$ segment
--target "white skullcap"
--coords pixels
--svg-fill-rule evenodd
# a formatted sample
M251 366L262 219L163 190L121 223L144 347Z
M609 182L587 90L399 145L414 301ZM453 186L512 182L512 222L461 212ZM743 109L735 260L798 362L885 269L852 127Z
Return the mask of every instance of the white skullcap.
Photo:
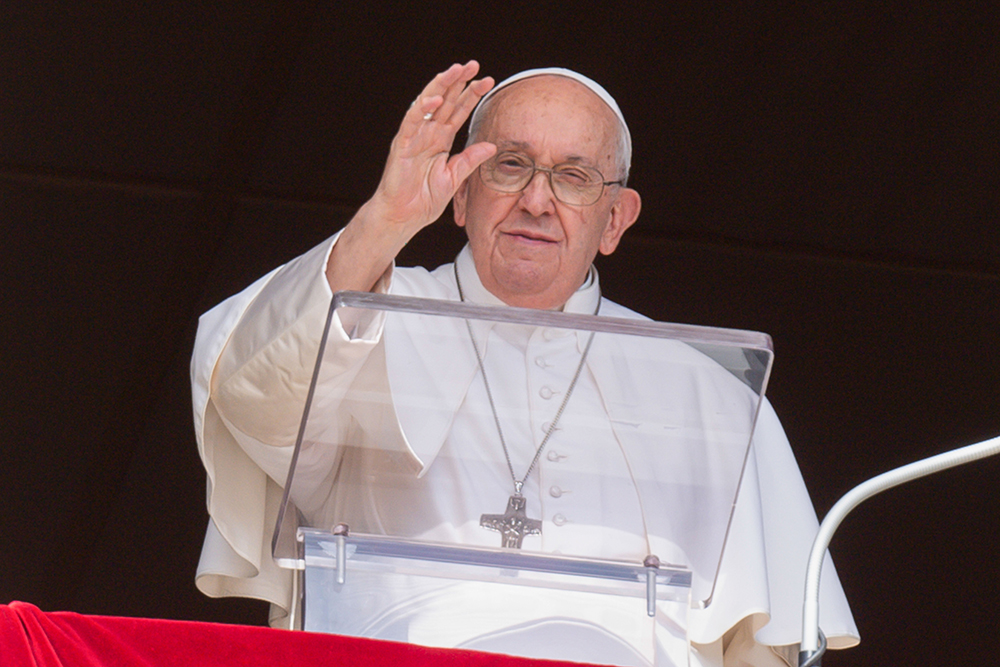
M632 147L631 136L625 119L617 103L604 87L588 77L569 69L556 67L525 70L509 77L492 88L480 101L473 112L470 127L476 127L478 123L478 116L485 103L496 93L506 87L521 80L533 77L547 75L560 76L572 79L580 83L596 94L615 114L624 132L625 151L624 160L627 171L630 166Z

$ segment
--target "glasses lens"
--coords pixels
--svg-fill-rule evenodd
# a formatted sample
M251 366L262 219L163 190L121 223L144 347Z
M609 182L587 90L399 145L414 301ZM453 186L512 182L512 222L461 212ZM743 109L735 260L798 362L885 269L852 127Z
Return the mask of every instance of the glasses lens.
M595 203L600 197L603 191L603 175L595 169L571 164L557 165L551 169L537 168L531 159L518 153L505 152L500 153L484 163L480 169L481 177L487 186L497 191L507 193L517 193L524 189L537 171L544 171L548 173L551 186L556 199L569 205L586 206Z
M600 197L603 187L603 176L596 170L585 167L570 165L562 165L554 167L551 179L554 193L559 200L571 205L589 205L595 203Z
M500 153L483 164L481 171L484 182L490 187L499 191L512 193L521 191L527 184L534 172L534 165L532 161L524 156L513 153Z

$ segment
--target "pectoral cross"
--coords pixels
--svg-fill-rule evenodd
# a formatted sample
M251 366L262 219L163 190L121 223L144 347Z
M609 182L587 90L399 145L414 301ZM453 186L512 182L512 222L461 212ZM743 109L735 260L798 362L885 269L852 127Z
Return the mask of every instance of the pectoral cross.
M481 515L480 525L485 528L502 533L502 547L515 548L521 548L523 539L527 535L541 534L542 521L528 518L526 514L526 499L519 493L515 493L509 499L505 514L485 514Z

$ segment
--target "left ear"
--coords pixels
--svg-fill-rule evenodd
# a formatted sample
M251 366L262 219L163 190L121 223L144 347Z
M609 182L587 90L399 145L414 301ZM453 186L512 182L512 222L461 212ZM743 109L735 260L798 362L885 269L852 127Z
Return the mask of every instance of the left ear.
M610 213L611 218L602 235L599 250L601 254L609 255L614 252L626 230L634 224L638 217L641 209L641 197L636 190L629 188L621 188L617 200L612 206Z

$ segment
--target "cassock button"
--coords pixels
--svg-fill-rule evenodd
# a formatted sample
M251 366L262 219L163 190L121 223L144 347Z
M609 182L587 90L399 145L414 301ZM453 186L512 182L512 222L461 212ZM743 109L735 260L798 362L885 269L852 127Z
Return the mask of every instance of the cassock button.
M560 513L553 516L552 521L556 526L562 526L566 524L568 520L564 515Z
M556 450L551 450L547 453L546 457L549 461L557 462L565 456L559 454Z
M549 494L554 498L558 498L562 496L563 492L560 487L556 486L551 486L549 490Z
M554 396L555 392L548 386L544 386L539 390L539 394L543 399L548 400Z
M549 365L544 356L538 356L535 359L535 364L541 368L547 368Z

